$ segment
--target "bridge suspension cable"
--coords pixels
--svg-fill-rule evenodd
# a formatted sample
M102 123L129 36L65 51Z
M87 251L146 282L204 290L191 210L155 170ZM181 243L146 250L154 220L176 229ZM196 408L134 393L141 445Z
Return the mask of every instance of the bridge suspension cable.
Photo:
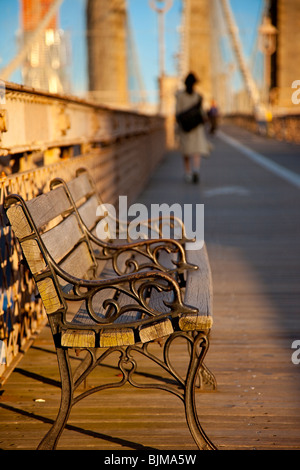
M239 37L238 30L231 8L228 0L221 0L223 10L225 19L228 29L232 45L233 50L235 54L238 65L245 82L248 91L254 106L257 109L262 108L262 105L259 91L250 71L245 59L241 43Z
M0 71L0 75L1 79L5 80L9 80L12 73L20 66L33 45L37 40L49 23L52 18L56 13L60 7L64 0L54 0L48 11L36 29L36 30L31 33L29 38L26 41L23 47L10 63Z
M127 19L128 55L128 66L129 80L132 76L134 83L134 87L137 86L137 90L134 89L133 93L129 88L129 92L131 92L133 105L135 101L143 105L147 100L147 93L145 89L145 86L141 72L138 55L136 48L136 45L133 33L130 19L128 14Z

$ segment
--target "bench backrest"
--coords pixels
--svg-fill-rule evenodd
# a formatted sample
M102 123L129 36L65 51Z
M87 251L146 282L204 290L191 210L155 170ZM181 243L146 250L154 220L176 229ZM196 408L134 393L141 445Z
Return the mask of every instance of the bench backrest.
M111 228L114 233L110 230L109 224L105 229L106 239L101 241L108 242L107 237L111 242L117 234L118 244L122 240L126 239L130 242L130 232L128 233L127 221L122 219L114 210L111 214L107 210L107 205L104 203L99 194L88 170L84 168L80 168L73 179L65 184L67 187L70 192L82 220L87 229L99 238L99 233L96 233L96 228L98 223L105 213L105 219L111 221ZM144 221L138 220L137 224L140 240L152 238L174 238L177 240L182 240L186 239L185 229L182 220L174 215L170 214L165 219L162 217L152 218L148 224L147 217ZM52 183L55 185L61 183L65 183L60 179L54 179ZM164 237L164 226L168 228L168 233ZM100 205L102 210L97 211ZM131 226L134 230L135 225Z
M73 206L62 187L58 187L25 203L19 196L9 196L6 201L6 211L13 230L21 245L22 250L36 282L47 313L52 313L65 305L61 289L65 288L67 282L61 278L57 278L54 273L52 260L66 272L78 278L89 279L93 277L96 264L87 236L82 229L74 212Z
M155 225L155 220L145 221L138 220L139 239L131 239L126 220L120 220L115 210L110 213L97 191L96 187L87 169L79 168L72 180L66 182L60 178L56 178L51 181L50 188L62 187L69 196L72 201L75 208L79 215L80 222L83 223L83 227L88 229L87 237L89 238L91 246L97 259L97 273L101 275L102 271L107 264L107 258L112 256L106 248L110 246L110 242L116 242L115 246L119 245L124 246L124 240L130 243L153 238L154 239L164 238L160 230L161 229L159 219ZM173 270L178 259L178 252L168 253L161 249L158 257L163 269ZM127 266L128 254L123 253L118 256L118 269L114 272L121 273ZM101 231L97 231L97 226L99 222L104 216L105 222L105 240L101 236ZM149 261L147 256L140 255L133 255L140 265ZM165 224L177 226L182 236L182 221L178 226L176 221L166 219ZM101 211L97 210L101 204Z
M83 223L90 232L105 243L112 241L114 237L111 232L109 223L105 228L105 240L96 232L97 225L104 216L106 220L110 219L115 230L121 230L120 221L117 220L117 215L109 213L107 206L102 200L91 177L89 172L84 168L78 169L74 178L66 183L62 180L58 178L54 179L51 183L51 187L55 187L60 184L64 185L66 191L69 191L81 218ZM124 231L127 235L127 226ZM97 209L101 206L101 210ZM99 251L99 246L97 248Z
M77 176L67 183L68 188L75 203L82 220L88 229L92 232L94 231L99 220L100 219L97 215L97 210L98 206L102 203L99 199L99 197L96 192L94 184L91 179L87 171L83 169L77 171L76 175Z
M98 240L97 225L102 217L97 211L99 205L102 205L105 212L105 206L102 201L96 190L96 187L90 176L89 172L83 168L78 169L74 178L67 183L60 179L55 179L50 183L51 188L59 187L64 189L64 190L67 195L69 191L73 204L78 211L79 219L79 223L86 227L90 233L94 235ZM97 258L97 277L101 276L102 271L107 265L107 256L103 255L105 259L100 260L103 253L103 246L94 243L88 234L86 234L94 254ZM105 243L112 239L109 229L109 227L106 227L106 234L108 238L103 242Z

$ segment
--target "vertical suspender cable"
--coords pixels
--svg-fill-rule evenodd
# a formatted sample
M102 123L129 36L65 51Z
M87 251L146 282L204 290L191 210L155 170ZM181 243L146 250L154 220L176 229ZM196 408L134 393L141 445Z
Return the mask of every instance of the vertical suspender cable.
M51 6L46 14L42 20L39 24L35 31L33 31L21 50L9 64L0 71L0 76L2 80L9 80L11 75L22 63L24 59L30 50L30 49L34 43L39 37L47 26L52 18L56 13L59 8L63 2L63 0L55 0Z
M221 0L225 18L228 28L232 44L233 49L237 59L238 64L246 85L248 91L250 95L252 101L255 108L261 108L260 97L257 87L254 81L246 63L243 53L238 33L238 29L236 25L234 17L230 7L229 0Z

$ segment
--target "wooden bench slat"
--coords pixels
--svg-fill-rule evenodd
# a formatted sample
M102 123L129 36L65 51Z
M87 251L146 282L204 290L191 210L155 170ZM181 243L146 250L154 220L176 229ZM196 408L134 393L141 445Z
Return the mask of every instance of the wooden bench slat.
M47 266L38 244L36 240L26 240L23 242L21 242L22 249L26 258L29 267L33 274L36 274L43 271L46 267Z
M31 228L25 215L23 209L20 204L15 204L17 205L11 206L9 207L7 211L7 215L16 236L20 239L24 237L29 236L32 232Z
M186 254L188 262L195 264L200 268L195 271L188 271L184 301L188 305L196 306L200 312L196 315L183 314L180 318L179 323L180 328L184 331L210 329L213 323L212 310L212 301L213 297L212 288L212 282L210 266L206 246L204 245L201 250L187 250Z
M94 331L90 331L84 330L85 331L75 330L68 330L63 332L61 336L61 344L63 347L76 348L94 348L96 343L95 336L96 336Z
M57 217L71 209L70 202L63 188L62 187L58 187L47 193L39 196L26 202L26 204L33 218L38 229L44 226Z
M91 279L91 273L95 265L87 245L85 242L82 242L72 251L64 261L60 263L61 268L68 273L78 278L87 279Z
M91 197L83 204L78 208L79 213L84 223L89 230L93 230L97 221L96 212L97 214L97 208L99 204L98 198L94 195Z
M179 322L179 326L182 331L198 331L209 330L212 328L213 324L213 319L211 316L199 315L190 315L184 314L180 317Z
M142 343L145 343L168 336L174 332L174 329L171 320L167 319L162 321L141 327L139 333Z
M52 314L59 310L62 306L61 302L58 295L53 282L51 278L47 278L36 282L37 286L45 308L47 314Z
M94 189L91 185L88 175L85 171L69 182L67 184L71 194L75 202L76 203L87 196L87 195L91 193Z
M187 279L185 295L185 302L189 305L196 305L202 315L212 316L212 300L213 296L212 289L212 279L210 266L206 246L204 245L201 250L187 250L186 254L187 260L189 263L197 265L199 269L187 272Z
M75 215L71 215L65 219L58 225L46 232L41 236L44 243L47 249L55 261L59 263L61 259L69 253L79 241L83 236L83 232L78 223L77 219Z
M135 338L133 329L129 328L121 328L119 329L113 329L109 330L109 329L103 331L100 335L100 347L103 348L113 347L120 346L129 346L135 344Z

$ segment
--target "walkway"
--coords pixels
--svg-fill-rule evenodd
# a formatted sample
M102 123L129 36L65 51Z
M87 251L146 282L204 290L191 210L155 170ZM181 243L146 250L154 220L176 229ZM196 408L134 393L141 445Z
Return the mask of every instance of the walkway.
M292 363L292 342L300 339L300 275L299 258L300 246L299 189L296 184L253 160L248 153L225 140L222 135L213 139L214 148L211 158L203 161L201 184L189 185L183 182L181 159L177 153L169 153L139 199L142 203L205 203L205 236L211 263L214 285L214 324L211 345L206 362L217 378L218 391L197 394L202 425L212 441L221 449L300 449L300 366ZM195 446L185 427L183 408L178 399L162 392L141 391L127 387L119 399L115 391L103 392L77 405L72 412L70 423L60 441L59 449L98 449L113 450L150 448L172 450L195 450ZM58 372L49 330L45 327L0 392L0 449L34 449L54 418L59 404ZM300 175L300 146L267 140L237 128L223 127L222 132L296 175ZM113 374L113 369L108 363L107 374Z

